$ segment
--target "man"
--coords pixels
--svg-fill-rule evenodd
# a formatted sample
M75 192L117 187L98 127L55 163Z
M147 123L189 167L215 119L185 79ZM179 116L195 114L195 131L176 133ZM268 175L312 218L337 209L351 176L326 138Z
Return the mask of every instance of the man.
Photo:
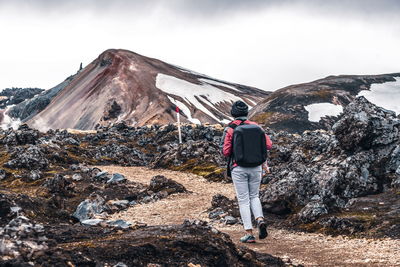
M246 234L240 240L241 242L248 243L254 243L255 239L252 228L251 210L256 220L260 239L266 238L268 234L265 223L261 204L259 197L259 191L262 175L262 162L257 166L248 167L238 166L247 164L239 164L234 159L233 154L235 148L233 142L235 129L241 125L256 125L256 130L260 131L259 126L254 122L247 120L248 108L247 104L242 101L237 101L232 105L231 114L235 119L225 128L222 140L222 152L224 156L229 158L228 169L229 174L229 167L231 170L231 176L234 184L239 206L241 216ZM268 150L272 149L272 143L269 137L261 131L262 138L261 142L262 146ZM265 147L264 142L266 142Z

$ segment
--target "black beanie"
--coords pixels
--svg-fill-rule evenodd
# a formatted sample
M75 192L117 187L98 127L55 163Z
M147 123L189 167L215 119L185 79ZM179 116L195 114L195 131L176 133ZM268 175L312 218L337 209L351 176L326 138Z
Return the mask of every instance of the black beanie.
M242 101L238 100L240 101L237 101L232 105L231 114L234 118L238 117L247 116L248 114L248 108L247 104Z

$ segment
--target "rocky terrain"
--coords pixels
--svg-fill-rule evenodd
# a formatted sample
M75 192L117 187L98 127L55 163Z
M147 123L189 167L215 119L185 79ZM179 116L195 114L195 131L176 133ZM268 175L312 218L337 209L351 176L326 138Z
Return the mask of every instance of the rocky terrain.
M14 106L19 104L34 97L44 91L43 89L35 88L7 88L0 91L0 126L5 129L9 127L18 127L20 119L17 117L10 117L9 112Z
M257 88L222 81L169 64L156 59L150 58L125 50L110 49L104 52L95 60L77 73L55 87L32 99L29 99L8 111L8 115L15 119L19 119L33 127L45 131L49 129L65 129L69 128L85 130L93 130L99 125L104 126L123 121L132 126L141 126L151 124L166 124L176 121L175 107L179 107L182 121L196 124L225 122L231 119L230 110L231 103L241 99L251 107L270 94Z
M200 221L175 222L169 226L147 226L141 223L111 217L115 214L149 203L160 203L167 198L180 198L195 193L172 177L155 175L147 185L138 180L127 179L122 173L103 171L101 165L146 166L158 170L166 169L197 174L217 184L230 182L224 176L225 161L218 151L223 128L219 125L183 125L182 130L184 144L177 144L177 129L175 125L131 127L121 122L108 127L100 127L95 131L80 131L52 130L42 133L23 124L18 130L7 129L0 132L0 241L1 260L14 265L29 261L46 266L62 261L66 265L124 264L135 265L161 264L163 260L177 266L197 265L206 266L261 266L267 263L278 266L287 264L276 258L236 247L229 238L208 224ZM267 129L275 145L269 157L272 173L263 179L261 199L270 224L280 228L372 238L399 238L400 189L400 118L394 113L378 107L361 97L346 106L342 115L328 123L329 130L306 131L301 135ZM220 191L208 199L207 220L232 225L241 224L236 204L232 196Z
M361 90L369 90L372 84L378 84L396 81L395 77L400 77L400 73L392 73L394 74L372 75L347 75L331 76L311 82L288 86L273 92L253 108L249 114L252 119L265 126L275 130L284 130L293 133L301 133L306 130L329 129L330 118L326 117L316 121L310 120L310 111L306 109L309 105L320 104L326 105L322 109L328 109L330 104L334 108L336 106L340 108L344 107L354 100Z
M33 98L36 95L44 91L43 89L37 88L5 88L7 89L3 89L0 93L0 109L4 109L8 107L9 106L16 105L24 101L25 100Z

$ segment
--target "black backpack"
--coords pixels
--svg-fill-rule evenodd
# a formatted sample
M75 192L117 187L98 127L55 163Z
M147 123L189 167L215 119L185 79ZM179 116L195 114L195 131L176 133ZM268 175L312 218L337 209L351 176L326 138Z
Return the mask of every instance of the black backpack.
M266 139L265 133L262 128L257 125L251 124L245 124L243 120L239 125L231 124L228 126L234 129L232 143L232 156L234 160L239 166L246 167L255 167L260 165L265 162L267 158L267 154Z

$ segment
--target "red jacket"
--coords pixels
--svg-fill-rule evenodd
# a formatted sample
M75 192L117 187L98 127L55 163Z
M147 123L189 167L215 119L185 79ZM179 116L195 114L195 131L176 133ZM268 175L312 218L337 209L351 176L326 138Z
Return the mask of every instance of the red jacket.
M232 153L232 141L234 129L230 127L227 127L224 132L222 152L225 157L229 157ZM271 150L272 146L272 142L269 137L270 136L266 135L266 144L267 150ZM249 124L258 125L258 124L252 121L246 120L245 119L244 124ZM243 121L239 120L235 120L230 123L230 124L234 124L238 125Z

